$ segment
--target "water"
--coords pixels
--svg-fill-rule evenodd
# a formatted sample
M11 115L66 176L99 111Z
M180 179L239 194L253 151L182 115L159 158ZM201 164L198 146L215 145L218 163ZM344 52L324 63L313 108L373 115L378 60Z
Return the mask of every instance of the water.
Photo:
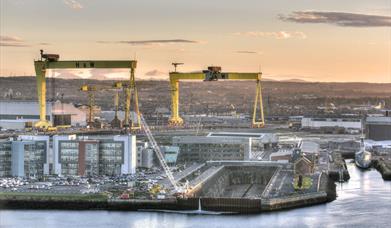
M91 227L95 228L112 227L138 227L142 228L155 227L167 227L171 228L194 227L240 227L244 228L255 227L374 227L388 227L391 223L391 182L383 181L380 174L375 170L363 171L355 167L354 163L347 160L347 164L351 178L348 183L337 185L338 199L331 203L284 211L252 215L216 215L194 214L182 214L158 212L118 212L96 211L48 211L20 210L16 211L6 210L0 211L0 227L40 227L54 227L58 228L67 227Z

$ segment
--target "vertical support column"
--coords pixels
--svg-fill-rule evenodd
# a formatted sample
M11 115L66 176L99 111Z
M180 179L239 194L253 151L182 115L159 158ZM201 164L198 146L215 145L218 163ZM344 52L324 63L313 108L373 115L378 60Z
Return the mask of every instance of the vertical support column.
M115 119L118 119L118 115L119 99L119 91L115 91L114 101L115 111Z
M170 78L171 94L171 117L169 121L169 125L174 126L178 126L183 124L183 120L179 115L179 80Z
M126 87L125 89L124 87L126 95L125 98L126 96L125 100L126 98L125 105L125 109L124 126L126 128L128 128L130 123L129 123L130 107L130 87Z
M136 61L132 61L132 64L130 68L130 72L129 85L125 88L126 94L125 116L124 123L124 127L129 129L132 130L136 130L141 129L140 115L138 101L138 94L135 79L135 70L137 63ZM130 119L131 106L132 102L134 102L134 106L133 110L135 113L137 117L137 123L136 123Z
M37 89L37 93L39 105L40 120L35 124L35 127L40 128L46 128L52 125L46 120L46 80L45 76L46 72L45 62L43 61L36 61L34 62L36 75Z
M88 117L88 121L87 125L91 128L93 128L94 119L93 115L94 103L95 103L94 100L94 95L92 90L91 92L91 88L89 88L88 95L89 110Z
M131 125L131 130L136 130L141 129L141 124L139 108L138 101L138 93L135 80L135 67L137 66L133 66L131 69L131 81L130 79L131 90L133 91L134 109L135 114L136 114L137 121L136 125L132 120Z
M265 127L264 126L264 115L263 106L262 95L261 82L260 78L258 78L256 84L257 82L256 89L256 94L254 102L253 116L252 121L252 127L257 128ZM258 101L259 103L259 118L261 119L257 119L257 111Z

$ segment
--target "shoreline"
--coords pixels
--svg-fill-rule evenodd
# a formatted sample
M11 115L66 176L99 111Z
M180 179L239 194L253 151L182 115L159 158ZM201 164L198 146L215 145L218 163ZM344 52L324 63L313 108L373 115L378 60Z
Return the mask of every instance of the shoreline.
M200 198L191 198L183 199L177 198L158 200L139 200L135 199L129 200L117 200L103 199L102 195L90 196L87 198L66 199L62 198L56 199L54 197L32 196L25 197L11 196L4 196L0 197L0 210L5 209L29 209L33 210L42 209L53 210L51 209L62 210L96 210L119 211L169 211L173 213L180 211L184 213L200 210L200 201L202 206L201 210L209 212L218 213L253 214L276 211L308 206L330 202L336 199L336 186L334 182L331 178L327 178L320 188L320 191L316 192L281 197L252 199L242 198Z

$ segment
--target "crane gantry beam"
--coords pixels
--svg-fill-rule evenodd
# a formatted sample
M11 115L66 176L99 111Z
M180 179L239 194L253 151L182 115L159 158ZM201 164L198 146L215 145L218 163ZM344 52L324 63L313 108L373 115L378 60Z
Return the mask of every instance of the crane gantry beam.
M177 126L183 124L183 120L179 114L179 80L201 80L206 81L229 80L255 80L257 84L256 88L256 92L253 110L252 123L252 127L264 127L264 118L261 85L262 73L249 73L229 72L227 73L221 72L221 67L212 66L207 68L209 69L201 72L192 73L170 72L169 77L170 77L171 95L171 117L168 123L172 126ZM259 119L257 119L257 108L259 104Z
M135 84L135 70L137 65L137 61L133 60L79 60L63 61L59 61L59 55L55 54L44 54L42 49L41 52L41 59L34 62L35 69L36 75L38 100L39 102L40 119L35 125L36 128L48 128L52 124L46 120L46 69L86 69L90 68L105 69L109 68L112 69L119 68L126 69L130 69L130 75L129 82L130 86L125 89L129 91L127 91L125 117L124 125L128 127L133 124L129 123L130 106L130 102L132 94L133 93L135 97L136 103L138 103L137 99L137 90ZM135 112L139 115L138 105L135 105ZM140 126L135 126L135 128L140 128Z

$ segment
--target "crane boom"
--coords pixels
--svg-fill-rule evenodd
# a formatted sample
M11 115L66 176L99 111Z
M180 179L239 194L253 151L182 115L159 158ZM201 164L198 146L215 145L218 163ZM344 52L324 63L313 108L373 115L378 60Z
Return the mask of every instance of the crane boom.
M143 116L143 115L140 114L141 125L145 132L152 147L160 162L160 163L164 170L170 182L174 187L177 192L179 189L179 187L176 182L171 171L168 166L162 153L159 146L158 146L156 141L153 136Z

